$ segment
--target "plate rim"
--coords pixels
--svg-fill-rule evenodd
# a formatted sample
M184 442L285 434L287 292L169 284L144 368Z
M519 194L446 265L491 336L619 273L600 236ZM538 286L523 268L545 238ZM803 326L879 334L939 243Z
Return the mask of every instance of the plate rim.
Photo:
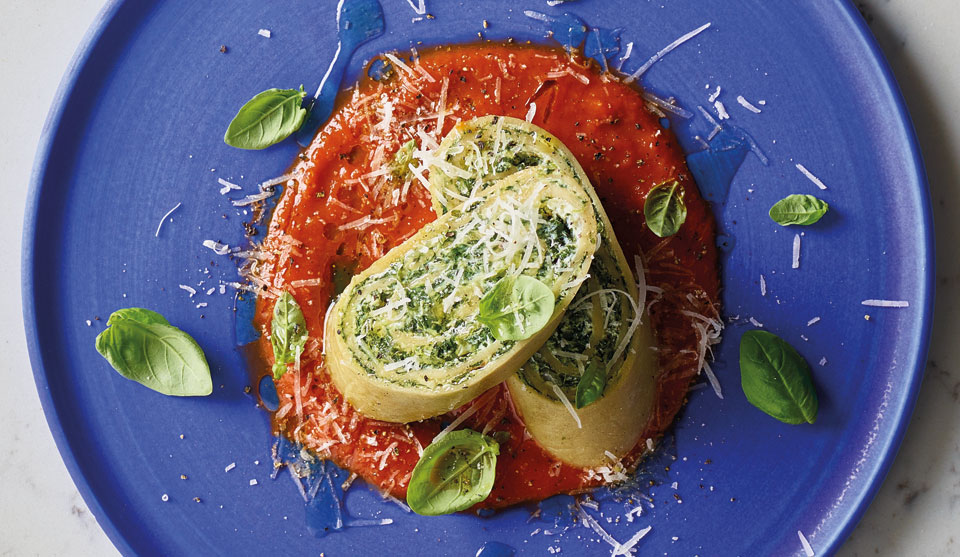
M882 486L902 445L906 431L912 420L924 375L930 344L933 323L936 275L935 240L930 191L925 165L914 125L898 82L887 59L863 16L856 7L852 0L837 0L836 4L843 11L856 32L858 41L868 50L879 70L885 92L893 102L896 113L896 118L906 137L906 152L912 162L912 172L918 187L920 217L923 223L921 232L923 248L922 255L926 272L920 287L922 299L919 305L922 313L915 357L910 364L912 376L896 418L896 425L888 438L878 465L873 471L866 488L861 491L844 525L838 529L823 551L827 556L835 553L860 522Z
M95 17L77 47L60 81L43 125L32 167L23 221L21 251L21 297L23 321L30 364L46 423L53 437L59 454L75 486L100 527L121 555L136 555L135 551L103 507L80 468L73 447L59 418L59 413L50 393L34 304L35 294L34 252L38 221L37 216L50 155L63 118L68 100L73 96L78 78L88 65L93 50L112 23L125 0L108 0Z
M100 527L121 554L132 555L136 553L103 506L81 470L73 447L64 428L50 392L35 308L36 276L34 266L39 207L53 145L58 136L68 101L74 96L78 79L88 67L93 50L110 27L120 22L115 20L126 0L107 0L84 35L65 70L44 123L33 163L25 207L21 248L21 296L23 320L30 363L44 416L62 460L72 480ZM915 128L896 78L869 27L851 0L834 0L834 4L843 11L858 41L867 49L878 69L883 93L894 104L896 121L907 141L901 146L912 164L911 172L919 189L919 217L923 224L921 231L925 274L919 287L922 298L917 305L921 310L919 333L915 340L915 356L909 367L912 376L885 447L865 487L860 492L841 528L835 530L821 551L831 555L843 544L859 523L882 485L898 453L915 409L925 369L932 331L935 295L935 240L929 184Z

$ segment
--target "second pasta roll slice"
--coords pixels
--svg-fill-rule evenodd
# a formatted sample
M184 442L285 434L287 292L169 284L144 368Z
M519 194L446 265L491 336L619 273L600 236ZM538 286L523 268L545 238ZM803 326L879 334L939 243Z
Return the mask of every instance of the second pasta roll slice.
M605 466L627 454L637 444L652 411L658 367L653 334L631 270L590 181L572 153L561 141L540 127L512 117L488 116L459 123L451 130L432 154L429 180L434 209L441 215L480 195L504 177L536 168L550 175L567 175L587 192L597 212L600 246L584 283L553 335L507 382L513 401L528 430L541 446L557 458L576 467Z

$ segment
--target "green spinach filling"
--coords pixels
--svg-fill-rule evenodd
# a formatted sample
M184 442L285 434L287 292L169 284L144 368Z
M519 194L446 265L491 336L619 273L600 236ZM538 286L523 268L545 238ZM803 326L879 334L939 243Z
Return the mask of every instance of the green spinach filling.
M624 337L634 316L632 302L626 297L627 288L623 272L630 271L618 269L615 259L608 254L605 248L601 246L590 269L590 277L574 298L558 327L542 348L525 363L519 373L522 380L542 395L554 399L558 398L551 385L557 385L569 400L573 400L584 372L592 363L600 364L607 373L606 385L613 385L621 372L621 364L628 354L625 350L614 362L612 359Z
M469 371L447 378L441 370L464 365L471 371L489 362L489 349L497 342L488 327L477 320L476 310L479 299L507 274L523 273L536 278L553 288L564 272L577 266L578 235L575 217L553 211L549 197L545 197L533 211L521 214L495 205L474 214L443 233L431 237L422 245L410 250L383 271L365 278L351 292L352 300L345 300L346 307L355 306L351 318L344 320L338 333L351 340L350 349L367 374L378 375L381 368L389 372L378 378L407 386L437 386L457 383L469 376ZM500 340L492 359L510 350L516 342ZM530 232L511 236L506 232L519 226ZM513 246L518 242L528 244L519 250ZM475 209L482 203L476 200L471 209ZM457 209L457 216L469 212Z

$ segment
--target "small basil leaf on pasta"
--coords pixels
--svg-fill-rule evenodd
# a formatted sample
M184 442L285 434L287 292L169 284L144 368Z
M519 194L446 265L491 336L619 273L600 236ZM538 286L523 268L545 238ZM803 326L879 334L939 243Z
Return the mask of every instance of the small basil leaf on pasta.
M523 340L534 335L548 323L554 311L555 297L553 291L545 284L535 278L525 275L511 275L503 278L480 300L478 320L489 327L494 337L500 341Z

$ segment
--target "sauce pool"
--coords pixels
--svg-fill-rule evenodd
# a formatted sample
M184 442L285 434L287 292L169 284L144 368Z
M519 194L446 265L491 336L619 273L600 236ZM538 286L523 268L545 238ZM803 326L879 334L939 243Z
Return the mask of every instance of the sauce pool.
M404 499L411 472L425 446L454 419L471 409L462 426L492 434L500 443L495 487L481 507L498 507L582 490L603 483L604 471L582 470L554 460L528 435L502 384L445 416L406 425L369 420L354 410L330 383L323 364L322 333L327 307L353 274L361 271L435 218L426 188L413 176L402 182L385 172L399 147L408 141L438 142L457 121L492 114L525 118L556 135L573 152L589 176L609 216L627 259L643 254L647 283L664 293L646 298L659 345L661 369L655 411L637 447L624 461L628 466L637 462L647 448L647 439L656 440L674 419L700 366L701 330L684 310L715 318L719 285L714 221L690 176L677 140L648 107L637 90L597 70L595 64L563 50L544 47L485 43L432 49L392 67L392 73L378 81L368 77L341 95L337 109L294 167L295 182L286 188L275 210L250 280L259 287L256 320L264 362L273 363L268 332L276 295L285 290L291 292L303 310L310 338L299 366L293 366L277 383L280 407L274 415L275 430L396 497ZM679 233L666 239L657 238L644 224L643 202L651 187L671 179L680 179L689 216Z

